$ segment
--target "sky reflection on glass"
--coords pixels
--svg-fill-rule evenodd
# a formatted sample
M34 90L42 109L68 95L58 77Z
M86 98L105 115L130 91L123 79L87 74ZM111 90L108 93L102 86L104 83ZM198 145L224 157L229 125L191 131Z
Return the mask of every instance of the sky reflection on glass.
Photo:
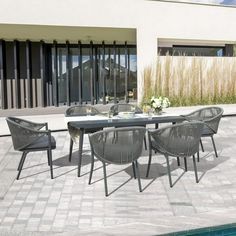
M210 4L229 5L236 5L236 0L177 0L175 1L184 2L191 2L195 3Z

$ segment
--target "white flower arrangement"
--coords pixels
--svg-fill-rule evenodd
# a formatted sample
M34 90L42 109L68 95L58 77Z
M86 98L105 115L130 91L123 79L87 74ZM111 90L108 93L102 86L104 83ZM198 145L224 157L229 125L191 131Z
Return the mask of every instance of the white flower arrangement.
M152 96L151 100L150 98L150 102L149 104L152 109L156 112L158 112L162 111L163 108L168 108L170 105L171 104L168 98L166 97L160 97L162 96L156 97Z

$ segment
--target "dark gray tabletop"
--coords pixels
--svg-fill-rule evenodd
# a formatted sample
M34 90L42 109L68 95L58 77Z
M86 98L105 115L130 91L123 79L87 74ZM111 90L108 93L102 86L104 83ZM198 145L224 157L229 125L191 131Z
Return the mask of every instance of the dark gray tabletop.
M96 120L97 119L90 120L80 119L79 116L77 121L75 117L74 116L73 121L67 120L69 122L73 122L76 127L81 128L92 128L107 127L111 127L138 126L143 126L149 124L163 123L167 123L180 122L184 120L184 118L178 115L164 115L154 116L150 117L146 116L147 117L124 118L118 118L114 117L112 118L108 118L104 117L104 119L100 119Z

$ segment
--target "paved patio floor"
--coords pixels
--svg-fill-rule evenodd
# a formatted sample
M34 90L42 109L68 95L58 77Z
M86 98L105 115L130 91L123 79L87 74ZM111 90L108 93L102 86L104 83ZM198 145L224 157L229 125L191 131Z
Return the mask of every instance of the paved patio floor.
M95 162L95 170L92 184L88 186L88 175L90 167L90 149L87 137L85 138L82 169L82 176L77 178L77 147L75 146L72 162L68 163L69 136L67 132L59 132L53 133L57 142L57 148L53 153L54 175L56 179L51 180L45 152L41 152L29 154L19 181L15 180L17 166L20 159L20 153L14 151L10 137L0 137L0 235L90 235L155 235L184 230L236 222L236 117L224 117L221 121L218 135L214 136L219 153L219 159L214 156L210 138L204 138L203 143L206 151L200 153L201 159L198 165L198 171L200 178L200 183L195 183L192 160L188 159L188 172L184 172L182 161L180 169L173 157L171 166L173 179L175 183L174 188L169 187L165 158L157 154L153 160L149 178L144 178L147 167L147 151L143 150L142 157L139 159L143 192L139 193L137 180L133 178L131 165L121 166L108 165L107 169L110 197L104 197L103 172L99 161Z

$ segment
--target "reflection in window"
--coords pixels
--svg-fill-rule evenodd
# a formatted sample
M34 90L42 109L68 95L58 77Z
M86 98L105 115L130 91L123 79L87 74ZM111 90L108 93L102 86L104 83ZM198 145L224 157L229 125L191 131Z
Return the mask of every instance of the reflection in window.
M58 81L57 86L59 104L67 104L67 92L69 91L70 104L78 104L80 100L84 103L91 103L93 95L94 103L121 102L136 99L137 81L137 62L136 49L133 45L125 49L125 45L117 46L119 45L105 45L104 48L100 45L82 45L81 56L77 45L70 45L69 51L69 55L66 54L66 44L64 47L60 45L57 49L57 79ZM69 77L69 90L67 90L67 72ZM80 90L79 85L79 78L81 78L81 95L79 93ZM81 62L81 77L79 75L79 66ZM69 68L67 68L67 60L69 60ZM53 55L51 60L54 60Z
M225 47L216 47L198 46L174 46L172 47L159 47L158 49L159 55L163 56L167 55L180 56L199 56L220 57L225 56Z

